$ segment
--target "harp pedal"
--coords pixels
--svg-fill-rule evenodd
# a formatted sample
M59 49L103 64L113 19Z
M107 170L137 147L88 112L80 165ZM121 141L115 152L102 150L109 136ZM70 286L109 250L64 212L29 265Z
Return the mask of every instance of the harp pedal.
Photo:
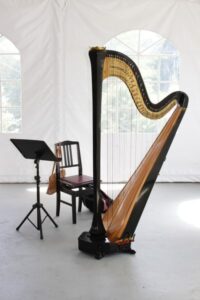
M120 252L134 254L137 252L131 248L131 244L134 240L135 234L134 236L128 237L127 238L116 241L115 243L118 247L118 251Z
M117 240L115 243L118 245L124 245L129 244L134 241L134 237L128 237L130 238L120 239L122 240Z

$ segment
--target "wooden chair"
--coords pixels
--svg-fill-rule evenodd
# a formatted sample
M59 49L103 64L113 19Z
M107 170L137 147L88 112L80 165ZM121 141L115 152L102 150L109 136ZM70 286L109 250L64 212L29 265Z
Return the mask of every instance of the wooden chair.
M56 216L59 216L60 212L60 204L63 203L72 207L72 220L73 224L76 224L76 199L78 196L79 200L78 211L81 212L83 197L93 193L92 186L93 182L93 178L82 173L82 164L80 150L79 142L75 141L63 141L55 144L57 154L59 152L62 159L61 162L56 163L56 177L57 191ZM66 176L62 177L63 169L67 172L66 168L77 168L76 175L70 176ZM61 199L61 192L71 195L71 202L68 202Z

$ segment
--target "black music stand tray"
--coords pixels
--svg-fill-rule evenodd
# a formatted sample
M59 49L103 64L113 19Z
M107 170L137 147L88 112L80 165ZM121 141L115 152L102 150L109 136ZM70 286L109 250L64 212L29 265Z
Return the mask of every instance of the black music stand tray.
M39 165L39 161L41 160L52 161L57 161L61 160L57 158L44 141L37 140L15 139L11 139L11 141L21 153L25 158L34 160L34 162L36 170L36 176L33 178L36 180L37 194L37 203L33 204L32 208L29 212L16 229L18 231L25 221L28 220L36 229L40 231L40 239L43 239L43 236L42 225L46 218L47 216L55 226L55 227L59 227L58 226L41 203L40 202L40 184ZM29 218L30 214L36 209L37 211L37 225L34 224ZM41 216L41 209L44 211L45 215L44 219L42 221Z

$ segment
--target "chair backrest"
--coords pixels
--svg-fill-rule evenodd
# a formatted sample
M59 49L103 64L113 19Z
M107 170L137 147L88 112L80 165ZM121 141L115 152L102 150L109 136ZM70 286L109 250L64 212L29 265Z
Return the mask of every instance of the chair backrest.
M60 164L60 168L67 168L78 167L78 171L79 175L82 175L82 164L80 150L79 142L77 141L64 141L55 144L55 148L60 153L62 160Z

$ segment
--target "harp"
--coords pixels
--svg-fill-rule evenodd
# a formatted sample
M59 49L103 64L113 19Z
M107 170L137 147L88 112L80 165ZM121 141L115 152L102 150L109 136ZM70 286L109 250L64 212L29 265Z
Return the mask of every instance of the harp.
M117 252L121 252L136 253L131 248L131 243L134 239L135 231L150 194L168 151L185 112L188 102L188 96L183 92L179 91L172 93L158 103L151 102L149 98L141 75L135 63L128 57L121 53L103 48L95 47L90 50L89 54L91 63L92 77L93 107L93 166L94 188L94 214L91 229L87 232L83 232L79 238L79 250L92 254L99 259L108 253ZM102 81L109 76L115 76L121 79L127 86L134 102L139 112L147 118L153 119L157 119L161 118L174 108L173 112L140 164L116 198L111 206L107 211L102 218L100 206L101 202L100 195L100 183L101 179L100 174L101 125L101 107Z

